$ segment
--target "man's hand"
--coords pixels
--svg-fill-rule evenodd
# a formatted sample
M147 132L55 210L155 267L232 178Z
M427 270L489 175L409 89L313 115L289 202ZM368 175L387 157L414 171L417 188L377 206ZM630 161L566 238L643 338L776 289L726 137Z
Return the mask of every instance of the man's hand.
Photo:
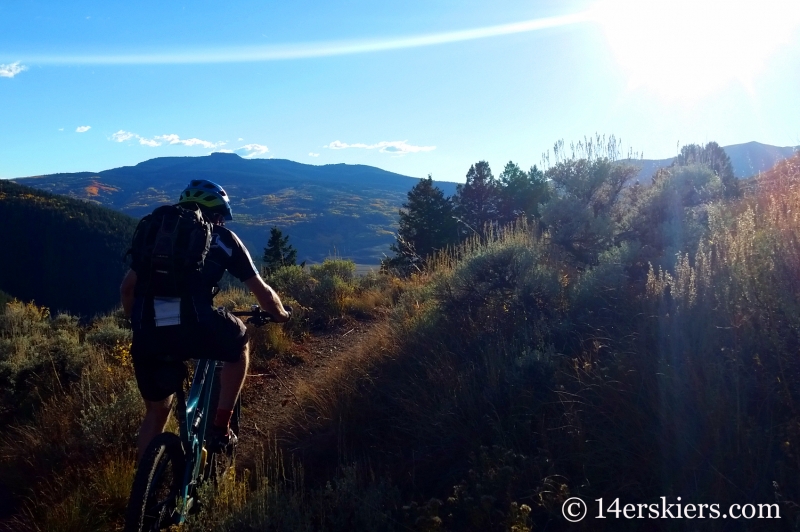
M245 285L254 295L260 306L272 316L274 321L279 323L288 321L291 315L282 304L276 292L263 281L260 276L256 275L245 281Z

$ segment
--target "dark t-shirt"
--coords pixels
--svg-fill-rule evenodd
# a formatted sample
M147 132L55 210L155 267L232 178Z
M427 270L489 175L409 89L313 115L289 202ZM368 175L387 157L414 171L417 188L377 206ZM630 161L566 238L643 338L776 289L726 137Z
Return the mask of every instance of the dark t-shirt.
M201 284L190 298L185 297L179 302L173 301L172 303L154 302L153 298L144 298L137 282L136 298L132 318L133 327L155 325L156 314L177 315L180 308L180 322L193 321L204 321L212 311L214 291L226 270L242 282L256 276L258 272L246 248L236 234L221 225L213 225L212 241L201 272ZM171 304L174 310L161 311ZM171 324L168 317L162 324ZM159 312L155 309L154 304L159 305Z
M203 281L208 287L210 292L219 282L226 270L239 280L243 282L259 274L246 248L236 234L222 226L214 225L210 250L205 260L202 272Z

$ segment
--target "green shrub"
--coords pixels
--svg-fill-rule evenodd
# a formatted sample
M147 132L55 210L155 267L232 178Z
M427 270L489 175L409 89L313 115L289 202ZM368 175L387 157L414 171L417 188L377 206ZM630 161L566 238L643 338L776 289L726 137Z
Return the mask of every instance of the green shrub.
M21 420L30 416L39 404L57 392L63 393L72 383L77 381L83 368L89 360L89 354L82 344L76 318L64 315L51 319L48 310L30 303L26 304L14 301L7 305L6 311L0 318L0 392L3 398L0 408L0 423L13 414Z
M122 326L121 320L116 315L109 315L97 319L93 322L91 327L87 332L85 338L86 342L109 351L121 345L130 345L132 338L132 332L130 328Z
M334 259L324 259L322 264L310 266L310 275L321 282L325 279L338 278L347 283L353 281L355 274L355 264L352 260Z
M111 452L133 447L135 443L135 436L140 426L143 415L143 403L135 380L131 378L121 384L120 389L91 389L91 383L83 381L80 392L83 399L83 403L78 420L81 432L82 444L89 448L94 452Z

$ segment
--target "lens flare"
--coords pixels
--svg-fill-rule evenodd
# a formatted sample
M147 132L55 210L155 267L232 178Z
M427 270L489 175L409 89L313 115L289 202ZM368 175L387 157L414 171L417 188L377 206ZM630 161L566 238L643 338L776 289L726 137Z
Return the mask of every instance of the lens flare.
M71 55L19 56L15 60L33 64L102 64L109 65L132 64L178 64L252 62L284 60L334 56L395 50L445 44L529 32L581 23L590 20L588 11L564 16L541 18L520 22L459 31L376 40L342 41L249 47L229 47L225 48L163 51L151 53L136 53L93 55Z
M797 31L800 26L800 2L792 0L603 0L593 8L592 18L602 25L611 49L628 76L630 88L646 87L669 99L698 99L713 93L736 79L747 87L765 67L768 60L776 51L797 37Z

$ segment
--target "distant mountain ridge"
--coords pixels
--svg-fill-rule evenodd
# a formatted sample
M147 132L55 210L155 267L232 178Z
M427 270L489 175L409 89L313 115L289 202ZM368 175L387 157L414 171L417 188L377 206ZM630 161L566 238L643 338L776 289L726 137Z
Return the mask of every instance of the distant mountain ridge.
M235 154L214 153L204 157L166 157L153 159L131 166L96 172L81 172L14 179L18 183L55 193L92 201L135 217L141 217L160 204L176 202L181 191L191 179L209 179L223 185L231 196L235 220L227 225L239 235L254 255L260 256L266 244L270 227L274 225L290 236L290 241L298 250L298 260L322 261L327 255L338 254L364 264L377 264L394 240L399 208L418 179L363 165L340 164L317 166L277 159L244 159ZM456 183L436 182L449 196L455 192Z
M748 178L770 169L779 162L792 156L800 147L780 147L754 142L725 146L723 148L730 159L736 177L740 179ZM629 160L630 163L640 167L638 178L640 182L647 182L657 169L668 167L675 157L665 159L653 160L649 159Z
M164 157L147 160L136 165L95 172L64 173L14 179L18 183L54 193L91 201L137 218L151 211L157 205L175 202L190 179L209 179L222 184L231 195L235 221L228 224L242 239L256 258L261 256L271 225L279 227L298 251L298 259L318 262L330 255L339 255L363 264L377 265L394 241L398 220L398 211L418 179L363 165L336 164L316 166L278 159L244 159L235 154L215 153L201 157ZM767 170L796 151L794 147L779 147L753 142L724 147L737 177L744 178ZM646 184L656 170L670 165L673 158L657 160L637 160L627 161L640 167L639 180ZM455 194L457 183L437 181L436 185L448 196Z

